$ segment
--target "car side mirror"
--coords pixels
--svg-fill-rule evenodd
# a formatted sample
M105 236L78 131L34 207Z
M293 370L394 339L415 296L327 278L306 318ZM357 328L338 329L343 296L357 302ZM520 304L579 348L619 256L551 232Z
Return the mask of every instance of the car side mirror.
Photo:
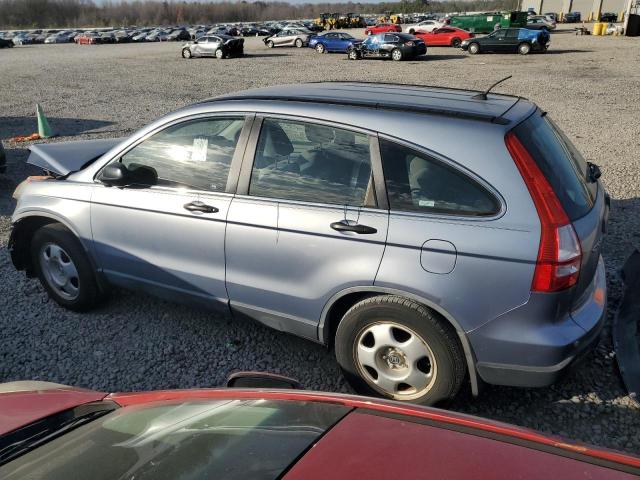
M284 376L276 374L260 372L242 371L231 374L228 378L226 384L227 388L264 388L287 389L294 389L303 390L302 386L297 380Z
M128 169L120 162L116 162L108 165L104 168L101 174L100 179L101 182L109 186L121 186L126 184L128 179L129 173Z

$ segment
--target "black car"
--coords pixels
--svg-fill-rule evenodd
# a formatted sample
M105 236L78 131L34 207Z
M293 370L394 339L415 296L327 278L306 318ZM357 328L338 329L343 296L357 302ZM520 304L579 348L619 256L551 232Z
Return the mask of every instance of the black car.
M258 35L258 30L256 27L252 26L244 26L240 28L240 33L243 37L256 36Z
M0 48L10 48L14 46L13 40L0 38Z
M572 12L564 14L563 18L563 22L566 23L577 23L581 21L581 16L580 12Z
M271 36L276 34L280 32L282 30L280 29L275 27L263 26L258 26L257 28L257 32L258 36Z
M617 22L617 18L618 18L617 14L612 12L601 13L600 20L602 22Z
M507 29L499 29L484 37L475 37L464 40L460 46L461 49L466 50L471 54L475 54L487 52L506 53L518 53L525 55L533 51L546 51L549 45L550 35L547 29L535 30L527 28L509 28Z
M347 51L348 58L352 60L356 60L364 58L390 58L395 61L410 59L426 54L427 48L424 41L410 34L391 32L370 35L361 43L355 44L349 47Z

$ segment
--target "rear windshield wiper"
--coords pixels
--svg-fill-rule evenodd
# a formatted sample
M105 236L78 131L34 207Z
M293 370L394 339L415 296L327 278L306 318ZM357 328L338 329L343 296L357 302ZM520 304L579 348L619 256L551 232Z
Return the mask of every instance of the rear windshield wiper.
M76 428L92 421L118 408L116 403L108 401L100 401L86 404L52 415L10 432L0 438L0 466Z

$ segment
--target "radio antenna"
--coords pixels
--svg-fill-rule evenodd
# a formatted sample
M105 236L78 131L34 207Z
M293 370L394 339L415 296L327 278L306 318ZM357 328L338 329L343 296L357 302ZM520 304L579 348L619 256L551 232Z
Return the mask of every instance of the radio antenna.
M501 83L513 77L510 75L496 82L492 85L484 92L479 93L473 96L472 99L481 100L487 100L487 94L495 87Z

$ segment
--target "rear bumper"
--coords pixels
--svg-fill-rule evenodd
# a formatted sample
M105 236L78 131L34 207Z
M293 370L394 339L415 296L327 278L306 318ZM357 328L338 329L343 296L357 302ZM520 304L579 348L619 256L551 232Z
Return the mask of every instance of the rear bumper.
M554 317L547 315L558 307L558 300L548 296L537 294L525 305L469 333L468 337L477 359L476 368L479 375L487 384L526 387L543 387L552 384L576 364L597 345L606 319L606 280L603 261L600 257L598 269L590 288L590 293L585 302L563 319L556 321L547 320Z

